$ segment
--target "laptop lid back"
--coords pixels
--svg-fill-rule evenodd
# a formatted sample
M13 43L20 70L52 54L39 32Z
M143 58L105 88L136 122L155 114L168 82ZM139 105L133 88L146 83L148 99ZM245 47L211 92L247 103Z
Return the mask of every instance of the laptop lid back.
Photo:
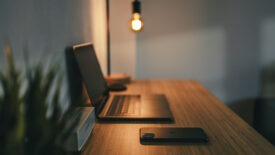
M90 42L86 44L82 44L73 46L74 55L75 55L82 78L84 82L90 99L93 105L94 104L99 104L96 102L102 102L102 99L106 98L106 96L108 93L107 85L102 72L93 46Z

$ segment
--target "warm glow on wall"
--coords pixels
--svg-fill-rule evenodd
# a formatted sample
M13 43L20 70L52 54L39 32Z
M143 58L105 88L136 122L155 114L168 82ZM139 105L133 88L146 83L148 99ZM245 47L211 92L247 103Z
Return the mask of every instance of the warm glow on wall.
M143 20L141 18L141 11L140 2L137 0L135 0L133 3L133 13L132 17L130 21L130 26L131 30L135 31L133 32L138 32L142 30L144 25Z

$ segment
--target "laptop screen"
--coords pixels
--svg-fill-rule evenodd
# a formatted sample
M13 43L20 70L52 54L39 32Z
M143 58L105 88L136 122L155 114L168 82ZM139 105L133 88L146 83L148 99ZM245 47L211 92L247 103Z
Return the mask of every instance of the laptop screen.
M92 101L101 98L107 91L107 86L97 58L93 45L89 43L90 44L84 44L73 46L74 54L76 58L82 78L85 84L89 97Z

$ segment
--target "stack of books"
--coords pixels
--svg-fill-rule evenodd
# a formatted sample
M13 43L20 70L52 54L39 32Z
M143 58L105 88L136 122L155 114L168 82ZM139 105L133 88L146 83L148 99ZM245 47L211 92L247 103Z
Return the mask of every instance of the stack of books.
M80 108L76 108L72 113L71 118L69 123L68 121L68 126L74 125L73 128L73 129L68 138L64 144L64 149L67 151L81 151L83 147L87 141L92 132L93 128L95 124L95 109L92 107L78 107Z

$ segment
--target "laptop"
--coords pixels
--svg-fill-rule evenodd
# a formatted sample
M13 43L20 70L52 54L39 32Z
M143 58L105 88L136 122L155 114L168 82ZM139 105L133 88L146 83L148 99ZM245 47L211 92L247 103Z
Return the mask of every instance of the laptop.
M92 104L96 110L96 114L97 118L105 120L151 120L170 121L174 120L167 100L164 94L124 94L113 94L109 92L106 81L105 80L100 66L92 43L87 43L73 46L74 53L80 72L82 79L83 80L89 97Z

